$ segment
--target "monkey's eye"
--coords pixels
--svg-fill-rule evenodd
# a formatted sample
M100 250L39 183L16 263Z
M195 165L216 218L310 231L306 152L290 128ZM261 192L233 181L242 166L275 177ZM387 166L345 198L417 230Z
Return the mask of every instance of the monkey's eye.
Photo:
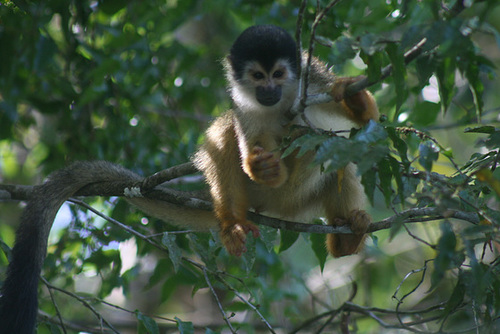
M283 71L279 70L275 71L273 74L273 78L279 78L283 77L284 73Z
M264 79L265 76L264 75L262 72L254 72L252 75L254 79L259 80Z

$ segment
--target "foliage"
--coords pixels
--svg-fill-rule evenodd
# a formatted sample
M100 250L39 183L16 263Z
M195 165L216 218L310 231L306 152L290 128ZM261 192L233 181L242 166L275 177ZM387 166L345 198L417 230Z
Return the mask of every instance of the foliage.
M316 162L328 170L341 168L350 161L357 164L376 219L394 216L389 230L375 231L364 253L340 260L327 259L321 246L325 236L261 227L262 238L249 240L248 251L240 260L226 255L216 233L191 233L142 215L115 198L88 200L104 216L99 218L85 205L71 207L61 220L71 221L54 229L43 275L46 280L40 294L41 321L38 333L59 332L62 318L67 332L100 332L99 323L116 332L162 333L166 331L219 333L225 330L247 332L350 332L367 333L392 332L498 332L500 325L500 187L499 156L500 143L498 77L500 38L497 1L370 1L366 0L338 1L319 24L312 40L311 29L318 7L326 8L328 1L308 1L302 13L297 1L205 1L199 0L135 1L0 1L0 168L2 183L38 183L40 178L72 161L101 159L117 162L145 176L189 160L209 119L229 107L220 61L239 32L253 23L274 23L294 32L297 18L303 15L302 43L305 49L314 40L315 54L329 62L340 75L367 75L384 117L345 138L332 133L310 133L291 143L288 152L316 150ZM0 231L2 251L13 243L17 207L2 204ZM202 187L186 178L179 188L186 190ZM408 52L421 42L417 55L409 57ZM138 232L131 235L119 222ZM2 255L0 262L3 270L8 260ZM385 79L388 65L392 74Z

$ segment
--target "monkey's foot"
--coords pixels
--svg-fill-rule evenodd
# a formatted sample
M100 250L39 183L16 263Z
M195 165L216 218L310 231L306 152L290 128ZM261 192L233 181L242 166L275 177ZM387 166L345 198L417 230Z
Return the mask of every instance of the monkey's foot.
M348 225L351 229L354 234L365 234L368 228L371 223L371 217L365 210L357 210L352 210L347 218L335 218L333 221L333 225L338 226Z
M249 157L249 164L252 175L250 176L255 182L273 187L277 187L283 184L286 179L286 172L281 165L282 163L279 156L275 153L266 151L260 146L255 146L252 151Z
M234 255L239 257L242 253L246 252L245 241L246 241L246 237L249 232L252 232L253 236L257 238L260 235L258 227L249 221L242 222L244 223L227 224L221 228L220 234L221 240L227 250L229 254Z
M352 210L349 217L348 222L354 234L365 234L368 228L371 223L371 218L369 214L366 211L362 210Z
M371 222L371 218L365 210L352 210L347 219L340 218L336 218L332 220L331 224L339 226L345 225L349 225L354 234L328 234L326 243L328 250L333 257L340 257L357 253L362 248L365 237L365 234Z

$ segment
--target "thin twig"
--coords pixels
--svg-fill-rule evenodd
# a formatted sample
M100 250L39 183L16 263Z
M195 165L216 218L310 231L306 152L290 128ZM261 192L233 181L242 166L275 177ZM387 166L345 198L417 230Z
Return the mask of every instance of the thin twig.
M438 247L435 245L433 245L417 236L412 233L406 225L407 224L403 224L403 226L408 234L409 236L418 241L423 243L433 249L435 249Z
M207 268L203 268L202 272L203 272L205 280L215 300L222 315L224 320L228 326L232 333L237 333L232 326L227 316L215 290L212 285L207 273Z
M111 223L123 229L133 235L141 239L158 248L167 250L150 238L136 231L130 227L106 215L95 209L83 201L76 199L72 198L68 200L73 203L83 207Z
M232 291L238 298L239 299L249 307L259 316L261 320L266 326L271 333L276 334L276 333L272 327L269 323L261 313L256 306L251 303L246 299L223 278L220 275L218 278L220 282L224 284L228 290Z
M52 289L51 289L49 284L46 284L49 282L43 277L41 277L41 279L46 285L50 295L51 301L56 311L57 317L59 321L60 326L65 334L67 333L65 325L60 311L57 303L54 296Z
M90 310L99 320L99 321L104 323L105 325L115 333L119 334L120 332L110 323L85 299L81 297L76 294L63 289L57 287L51 284L45 279L42 277L41 279L48 288L51 289L58 291L67 295L77 300Z

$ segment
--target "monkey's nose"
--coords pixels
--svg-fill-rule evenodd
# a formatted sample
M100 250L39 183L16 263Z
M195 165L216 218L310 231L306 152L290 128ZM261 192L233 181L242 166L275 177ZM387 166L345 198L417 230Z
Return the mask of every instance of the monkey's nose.
M281 98L281 87L279 86L263 86L265 87L260 86L262 87L257 87L256 96L259 103L265 106L271 106L279 102Z

